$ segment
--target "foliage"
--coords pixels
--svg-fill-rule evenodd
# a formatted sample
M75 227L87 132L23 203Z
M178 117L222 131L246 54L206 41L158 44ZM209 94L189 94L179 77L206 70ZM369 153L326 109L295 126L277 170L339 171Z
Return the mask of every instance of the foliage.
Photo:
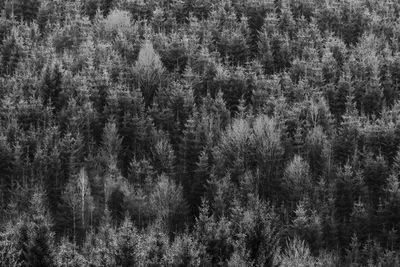
M134 76L137 82L137 86L142 90L142 94L144 98L144 102L147 107L150 105L159 87L162 80L162 75L164 71L164 68L162 63L160 57L154 49L152 44L150 41L146 40L142 46L139 53L138 58L133 69Z
M398 266L400 245L400 147L400 2L392 0L246 0L164 0L0 0L0 266Z

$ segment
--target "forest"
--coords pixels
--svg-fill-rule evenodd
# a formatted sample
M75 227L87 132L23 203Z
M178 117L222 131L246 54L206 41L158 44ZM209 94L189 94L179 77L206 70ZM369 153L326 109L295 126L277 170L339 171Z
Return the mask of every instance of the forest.
M0 0L0 267L194 266L267 267L400 266L400 1L392 0Z

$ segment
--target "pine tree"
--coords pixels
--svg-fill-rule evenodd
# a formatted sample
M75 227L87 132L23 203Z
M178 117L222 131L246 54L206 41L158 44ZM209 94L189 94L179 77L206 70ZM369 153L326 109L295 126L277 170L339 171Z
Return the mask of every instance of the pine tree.
M177 236L166 252L167 256L168 264L175 266L194 266L192 267L201 266L201 253L202 247L189 233L184 233L183 235Z
M19 30L17 27L13 27L10 33L2 43L1 52L1 56L0 58L1 62L0 73L3 75L9 75L13 74L17 67L19 61L25 54L25 47L23 44L23 40L19 34Z
M254 261L255 266L274 266L274 260L278 251L278 244L280 240L280 226L273 207L269 206L269 204L256 199L249 201L245 210L249 210L250 219L244 214L242 224L244 225L244 229L243 233L245 237L244 243L249 255L249 259L255 260Z
M198 216L198 209L201 204L201 198L205 195L206 189L207 181L209 181L211 172L210 167L211 162L210 157L211 151L209 151L209 148L205 148L201 153L199 157L199 160L197 164L197 168L195 171L192 183L191 184L190 192L188 195L187 200L190 206L190 216Z
M11 18L12 14L16 20L22 20L26 21L31 22L35 19L39 10L40 4L40 0L15 0L11 1L7 1L5 6L6 12Z
M369 196L371 201L372 206L376 208L379 200L382 196L386 178L388 175L388 169L387 164L383 157L379 156L375 159L368 155L364 163L364 172L365 182L368 187L369 192Z
M128 187L128 185L124 182L126 181L115 181L114 180L113 185L109 185L110 189L104 189L107 191L112 191L107 195L105 200L107 201L107 207L110 211L110 215L115 225L120 225L123 221L125 215L126 209L126 205L127 193L128 189L124 189L124 187ZM121 179L121 177L118 178Z
M43 97L44 105L48 105L51 103L57 112L61 110L64 105L66 105L65 100L63 102L62 91L62 70L58 62L51 62L45 69L43 73L43 93L44 93Z
M342 76L339 81L337 85L335 90L335 94L332 98L330 104L330 108L332 112L336 117L336 121L340 122L342 121L342 117L345 113L346 111L346 107L347 97L350 92L351 88L351 82L347 80Z
M334 138L332 142L332 146L334 158L342 165L347 164L345 163L352 160L356 151L358 147L357 140L360 134L358 113L355 108L355 106L352 102L352 97L348 97L347 106L347 110L344 116L344 121L337 131L337 133Z
M10 222L5 225L4 229L0 234L0 266L3 267L13 266L18 267L22 265L22 263L20 260L20 253L23 251L18 251L17 246L16 240L15 239L17 227Z
M348 264L357 263L359 262L360 252L360 245L357 236L353 234L353 235L351 238L351 242L349 248L350 249L346 249L346 260Z
M146 158L150 159L153 135L155 131L153 123L150 117L145 114L145 108L142 102L141 92L136 89L129 91L127 88L123 87L115 90L107 97L107 104L105 109L105 113L108 118L114 118L118 131L119 135L122 140L121 146L122 150L120 155L121 159L121 169L122 175L126 177L128 173L131 161L135 158L139 160Z
M400 170L400 149L399 149L396 154L393 160L392 169L392 174L395 174L393 175L399 176Z
M88 45L89 47L84 49L90 50L86 53L88 53L89 61L85 55L83 64L88 64L85 76L86 75L90 92L90 99L94 109L96 112L96 116L92 126L93 130L93 137L97 145L101 142L102 132L104 127L107 122L107 119L113 119L111 118L107 118L106 110L107 98L110 93L110 85L111 87L110 74L106 71L102 72L96 69L90 59L94 53L94 46L89 36Z
M70 242L65 238L63 238L60 242L60 243L57 249L57 253L55 257L55 266L64 267L78 267L87 265L88 263L84 256L80 254L79 249L79 247L75 244Z
M324 168L329 166L326 167L329 155L327 155L329 147L328 139L321 127L317 126L311 130L306 138L306 146L308 154L308 158L310 166L310 170L314 177L318 177L324 172Z
M342 169L339 169L336 175L336 196L335 201L336 209L336 213L335 213L337 221L344 226L346 226L350 215L351 215L353 203L359 199L360 197L364 197L365 193L365 183L363 178L360 173L355 173L350 165L346 164Z
M113 171L117 170L118 162L119 155L121 151L122 139L119 135L117 127L115 121L111 120L105 126L103 134L102 143L102 158L104 162L106 170Z
M180 146L177 170L179 174L180 182L182 185L184 192L185 199L189 199L190 191L197 166L196 164L198 161L201 151L203 143L200 134L201 134L197 118L194 116L188 120L186 124L186 128L183 132L182 140Z
M275 71L275 67L274 63L273 54L270 37L270 34L264 30L264 31L260 33L259 40L257 44L258 48L258 53L261 57L261 62L265 71L266 74L273 74Z
M385 225L385 228L394 230L399 228L400 225L398 224L399 220L400 202L400 184L397 176L392 174L387 179L385 189L385 195L386 195L385 199L384 210L382 218L380 218L381 222ZM397 238L397 235L392 236L388 233L387 239L391 241L392 249L395 242Z
M124 267L132 267L139 266L139 257L140 249L138 245L140 236L137 230L128 217L126 217L123 223L118 229L116 236L117 244L116 265Z
M222 57L226 57L232 64L236 65L245 63L249 56L249 47L246 41L247 36L248 38L247 23L247 19L243 17L241 19L241 24L237 25L233 29L227 28L223 30L220 36L219 41L218 47Z
M306 241L310 246L310 250L314 253L318 252L318 251L321 246L322 231L321 220L319 216L315 210L311 210L307 207L307 203L303 202L299 202L295 211L295 217L293 221L293 228L295 235Z
M52 224L45 206L44 199L44 192L38 188L34 193L31 200L29 213L20 220L17 226L17 248L20 252L20 260L23 266L31 266L35 267L44 266L42 267L50 266L54 266L54 234L51 229L52 228Z
M111 223L111 218L109 213L106 208L105 214L100 225L97 233L90 233L84 245L84 252L90 264L97 266L116 266L117 243L116 238L117 237L116 230Z
M1 207L4 208L9 199L10 195L9 189L10 190L11 190L13 178L12 177L13 173L15 172L16 164L17 163L13 154L13 152L5 141L1 141L0 144L0 173L2 173L2 175L0 179L1 187L0 191L2 200L2 204Z
M252 52L257 51L257 43L259 35L264 23L264 19L266 15L274 10L274 3L271 1L250 1L244 6L246 7L245 14L248 18L248 23L250 31L249 36L249 42Z
M351 216L350 221L352 227L351 228L352 232L361 239L359 240L365 240L368 238L370 227L373 222L371 219L372 219L368 214L368 206L363 202L362 202L360 198L358 201L354 202ZM348 234L343 234L343 238L345 238L349 239L350 237L350 233L346 233ZM347 242L350 240L346 240Z
M193 90L192 86L174 82L166 88L161 88L154 100L154 102L151 111L152 118L154 119L154 123L156 127L168 132L170 137L171 144L176 150L185 126L185 125L193 110L194 100Z
M379 78L377 73L377 70L375 70L371 79L367 84L366 86L367 86L364 97L363 98L363 105L364 111L367 115L378 114L380 113L382 109L383 93L382 89L380 85Z
M67 132L59 142L60 156L60 164L62 173L60 179L62 185L66 184L74 173L76 173L79 167L83 161L82 152L82 138L79 134L76 136L69 132Z
M143 251L141 254L142 257L140 259L139 266L166 266L166 256L167 250L169 246L169 239L167 235L163 230L161 225L156 222L155 224L148 228L142 245Z
M286 2L287 1L282 1L282 5L280 9L278 27L281 32L289 34L289 38L292 38L295 30L295 21L290 7L290 3Z
M222 265L226 263L231 257L234 250L234 246L232 238L231 226L232 222L230 222L227 218L223 217L218 220L214 216L209 214L209 207L207 203L203 202L200 211L200 215L196 221L194 233L195 238L205 247L205 255L202 255L202 264L209 265Z

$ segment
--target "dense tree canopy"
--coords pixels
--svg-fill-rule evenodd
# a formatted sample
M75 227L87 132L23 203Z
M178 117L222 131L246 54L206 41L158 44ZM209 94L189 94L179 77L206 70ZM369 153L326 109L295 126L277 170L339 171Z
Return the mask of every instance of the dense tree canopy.
M393 0L163 0L0 0L0 266L400 266L400 2Z

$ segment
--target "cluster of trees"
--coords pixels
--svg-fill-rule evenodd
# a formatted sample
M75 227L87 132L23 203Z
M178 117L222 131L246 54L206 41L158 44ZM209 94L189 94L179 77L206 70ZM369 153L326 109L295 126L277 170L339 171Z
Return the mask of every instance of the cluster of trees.
M218 0L0 0L0 266L400 266L400 3L395 0Z

